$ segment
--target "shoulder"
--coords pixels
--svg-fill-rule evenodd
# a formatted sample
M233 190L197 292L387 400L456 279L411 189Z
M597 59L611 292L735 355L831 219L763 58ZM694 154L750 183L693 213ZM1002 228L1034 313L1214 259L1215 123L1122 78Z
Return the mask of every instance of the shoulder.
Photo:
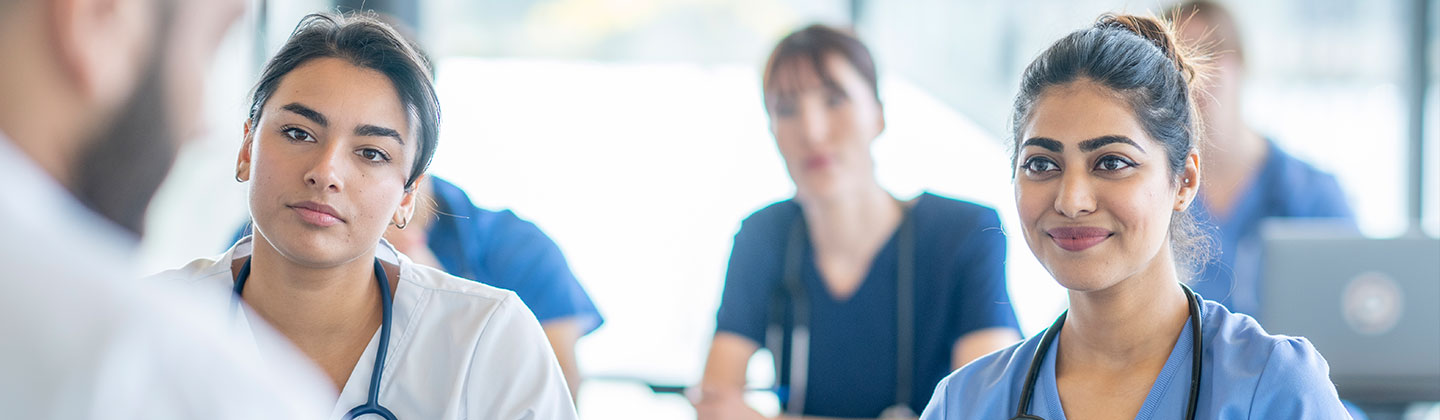
M912 210L914 216L919 223L940 228L956 230L981 230L993 227L999 228L1000 224L998 213L992 208L975 203L943 196L927 192L918 197Z
M411 263L404 268L408 273L400 278L406 285L417 288L436 298L467 306L472 306L477 309L488 309L484 312L490 312L518 304L523 308L514 292L458 277L432 267Z
M1274 177L1272 187L1283 192L1288 199L1286 207L1289 216L1312 217L1348 216L1351 212L1347 201L1336 177L1292 155L1271 141L1269 164L1273 166L1269 173Z
M1028 339L979 358L947 376L938 385L930 406L926 408L924 419L979 418L1004 417L1018 402L1018 395L1026 378L1033 356L1041 338L1041 333Z
M197 258L179 267L159 272L146 277L146 281L184 284L192 284L201 282L205 279L229 273L229 268L220 262L225 255L217 255L217 256Z
M1210 366L1225 366L1211 371L1218 389L1228 393L1242 393L1251 395L1236 395L1233 401L1251 400L1252 417L1267 418L1327 418L1331 415L1345 416L1345 412L1329 376L1328 364L1310 342L1304 338L1267 333L1261 325L1248 315L1232 313L1220 304L1206 300L1203 315L1210 318L1204 322L1206 352ZM1278 412L1274 410L1302 410Z
M741 223L741 230L771 230L790 224L800 212L799 204L792 199L788 199L772 203L748 215Z

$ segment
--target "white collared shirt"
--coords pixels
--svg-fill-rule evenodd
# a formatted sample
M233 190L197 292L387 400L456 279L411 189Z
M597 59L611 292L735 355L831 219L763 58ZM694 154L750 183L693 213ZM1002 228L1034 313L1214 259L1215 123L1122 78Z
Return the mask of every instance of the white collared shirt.
M539 322L513 292L456 277L433 268L415 264L382 239L376 249L376 257L399 269L398 282L394 291L392 328L379 391L379 403L401 419L574 419L576 414L565 380ZM251 331L250 319L258 319L242 304L234 314L232 262L251 256L253 237L247 236L219 257L197 259L183 267L155 275L161 281L175 281L193 286L205 305L232 317L242 332ZM379 339L378 329L350 374L329 417L337 419L356 406L366 403Z
M329 398L318 371L297 355L264 362L239 348L242 341L218 328L225 320L205 315L184 292L135 280L132 265L135 239L121 228L93 213L0 133L0 195L0 344L0 417L22 419L313 419L323 415Z

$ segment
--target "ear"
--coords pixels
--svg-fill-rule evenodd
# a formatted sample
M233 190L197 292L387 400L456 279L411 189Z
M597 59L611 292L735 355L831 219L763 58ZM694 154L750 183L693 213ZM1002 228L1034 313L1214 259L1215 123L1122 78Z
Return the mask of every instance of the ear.
M395 214L392 218L392 223L398 226L406 226L411 222L415 213L416 207L422 195L423 187L423 183L427 181L428 174L421 174L415 181L414 185L407 191L404 194Z
M1200 183L1200 157L1197 149L1192 149L1186 156L1185 167L1181 175L1180 187L1177 191L1174 207L1174 211L1185 211L1194 202L1195 198L1198 194Z
M247 119L243 126L243 139L241 147L238 153L236 167L236 178L237 182L242 182L249 181L251 177L252 149L254 141L253 121Z
M129 96L138 83L140 73L152 57L158 4L152 1L116 0L51 0L47 17L50 21L51 37L61 69L73 83L79 95L87 103L100 105L103 110L116 106Z
M884 115L884 109L883 105L877 100L876 104L878 111L876 115L877 123L878 128L876 134L876 138L885 131L886 127L886 121Z

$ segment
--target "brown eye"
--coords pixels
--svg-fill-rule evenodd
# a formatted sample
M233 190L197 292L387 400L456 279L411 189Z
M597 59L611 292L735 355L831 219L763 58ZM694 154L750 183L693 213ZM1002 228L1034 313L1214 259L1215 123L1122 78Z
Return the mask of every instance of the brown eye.
M1024 162L1021 167L1029 173L1042 173L1056 171L1060 169L1058 165L1053 160L1042 157L1032 157Z
M365 159L372 162L386 162L390 160L389 156L384 153L384 152L377 149L369 148L365 149L362 149L356 152L360 156Z
M1111 172L1133 167L1137 166L1134 162L1117 156L1105 156L1096 162L1095 170Z
M301 141L306 142L313 141L313 137L307 132L301 129L294 127L282 129L282 134L287 137L288 140L295 141Z

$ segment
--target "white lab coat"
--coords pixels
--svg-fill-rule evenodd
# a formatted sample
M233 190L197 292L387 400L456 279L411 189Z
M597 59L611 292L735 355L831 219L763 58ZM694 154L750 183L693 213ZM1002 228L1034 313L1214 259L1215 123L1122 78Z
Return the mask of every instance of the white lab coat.
M170 288L140 283L131 264L135 240L121 229L89 210L0 133L0 185L5 193L0 202L0 417L11 419L315 419L327 412L332 395L324 386L323 377L296 352L266 363L236 348L243 342L223 331L224 319L205 316L189 304L195 299Z
M456 277L433 268L415 264L382 239L376 250L377 258L399 267L399 279L394 292L392 330L379 393L379 403L403 420L410 419L573 419L577 416L560 367L537 319L513 292ZM156 277L190 284L205 296L205 305L231 314L239 330L248 331L255 314L232 313L233 261L250 256L253 237L245 237L220 257L199 259L179 269L163 272ZM378 329L348 378L329 418L337 419L356 406L366 403L379 337Z

